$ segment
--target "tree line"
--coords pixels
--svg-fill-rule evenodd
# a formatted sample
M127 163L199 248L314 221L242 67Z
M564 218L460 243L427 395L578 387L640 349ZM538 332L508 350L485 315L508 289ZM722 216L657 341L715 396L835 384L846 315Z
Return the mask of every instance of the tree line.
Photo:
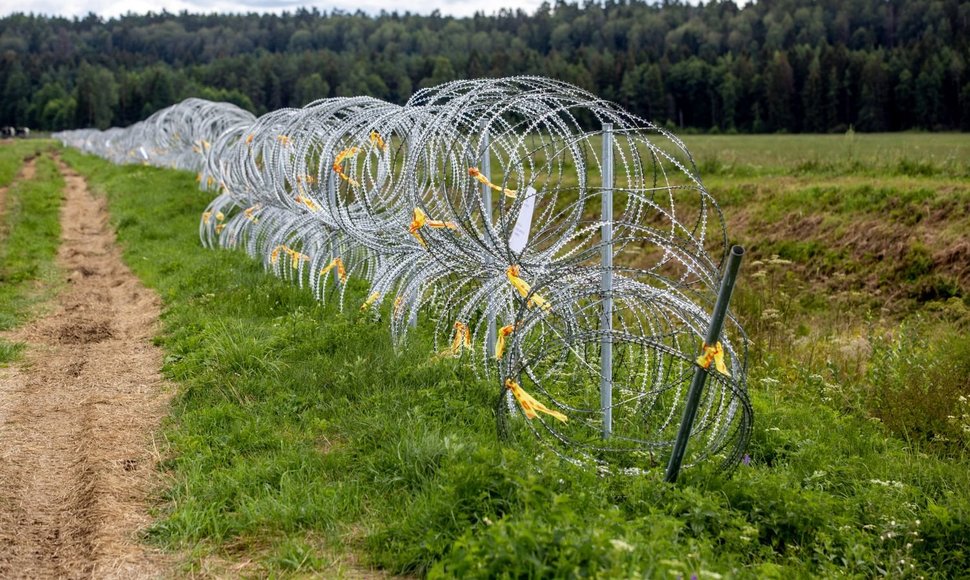
M305 10L280 15L252 14L219 15L154 13L106 19L93 15L72 19L18 13L0 19L0 124L55 130L87 126L128 125L189 96L233 102L258 114L282 107L297 107L322 97L368 95L402 104L417 89L460 78L543 75L574 83L651 120L671 126L721 132L839 132L851 127L861 131L930 130L970 130L970 2L957 0L762 0L742 6L717 0L696 6L673 0L658 3L629 0L558 2L542 4L534 13L506 10L463 18L393 12L376 15Z

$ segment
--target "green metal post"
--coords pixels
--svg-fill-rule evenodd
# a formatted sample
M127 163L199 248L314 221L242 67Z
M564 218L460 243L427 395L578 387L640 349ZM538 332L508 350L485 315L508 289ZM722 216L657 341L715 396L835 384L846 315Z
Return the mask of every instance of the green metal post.
M665 477L665 481L672 483L676 481L679 474L703 389L709 370L698 365L696 369L689 389L682 420L668 465ZM731 297L744 250L741 246L733 246L729 255L726 269L712 315L705 340L705 345L715 345L718 341Z

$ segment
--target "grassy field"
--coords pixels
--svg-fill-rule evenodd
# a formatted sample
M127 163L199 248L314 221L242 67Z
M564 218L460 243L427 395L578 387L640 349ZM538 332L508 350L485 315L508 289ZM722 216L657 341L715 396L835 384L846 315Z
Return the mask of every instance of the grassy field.
M749 383L757 415L749 462L729 478L691 469L675 487L651 477L605 477L564 464L527 437L504 446L496 440L492 410L497 386L477 381L459 361L433 360L426 328L400 353L393 350L385 323L316 303L307 292L275 279L243 255L200 249L197 221L208 200L189 174L138 166L120 167L70 151L63 155L108 199L128 264L165 299L165 371L180 389L165 435L166 481L148 541L185 553L184 571L261 575L353 572L360 565L431 577L723 577L780 578L823 576L958 577L970 567L970 344L970 286L967 269L970 204L967 164L970 136L906 135L695 137L685 139L728 218L731 237L750 248L734 307L754 343ZM361 301L368 289L351 284Z
M687 135L682 138L705 176L717 173L760 175L834 174L841 175L848 173L881 177L892 175L970 177L970 141L965 134L953 133L934 134L928 133L865 134L851 132L846 134L816 135Z

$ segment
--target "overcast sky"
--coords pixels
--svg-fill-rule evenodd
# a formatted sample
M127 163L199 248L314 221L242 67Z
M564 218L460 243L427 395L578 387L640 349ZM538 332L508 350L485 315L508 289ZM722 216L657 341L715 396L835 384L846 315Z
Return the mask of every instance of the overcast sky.
M321 2L289 0L28 0L0 0L0 17L15 12L29 12L67 16L83 16L91 12L105 17L116 16L129 12L142 13L150 11L159 12L164 9L174 13L184 10L192 12L272 12L293 11L302 6L318 8L321 12L328 12L335 8L351 12L360 9L375 15L382 10L427 14L438 8L445 15L468 16L479 10L489 14L496 12L501 8L521 8L531 13L541 4L542 0L427 0L402 2L391 0L336 0Z

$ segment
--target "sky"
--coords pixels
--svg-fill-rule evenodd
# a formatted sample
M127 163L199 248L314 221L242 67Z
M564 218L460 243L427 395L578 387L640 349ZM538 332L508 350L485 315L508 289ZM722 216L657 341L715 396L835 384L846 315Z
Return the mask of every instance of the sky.
M469 16L478 10L490 15L501 8L522 9L532 14L543 0L430 0L412 1L378 0L331 0L323 2L292 0L39 0L0 0L0 17L15 12L23 12L72 17L85 15L92 12L104 17L118 16L130 12L138 13L159 12L163 9L175 13L185 10L192 12L273 12L294 11L301 7L316 7L322 12L329 12L335 8L354 13L358 9L377 15L381 10L427 14L437 9L444 15Z

